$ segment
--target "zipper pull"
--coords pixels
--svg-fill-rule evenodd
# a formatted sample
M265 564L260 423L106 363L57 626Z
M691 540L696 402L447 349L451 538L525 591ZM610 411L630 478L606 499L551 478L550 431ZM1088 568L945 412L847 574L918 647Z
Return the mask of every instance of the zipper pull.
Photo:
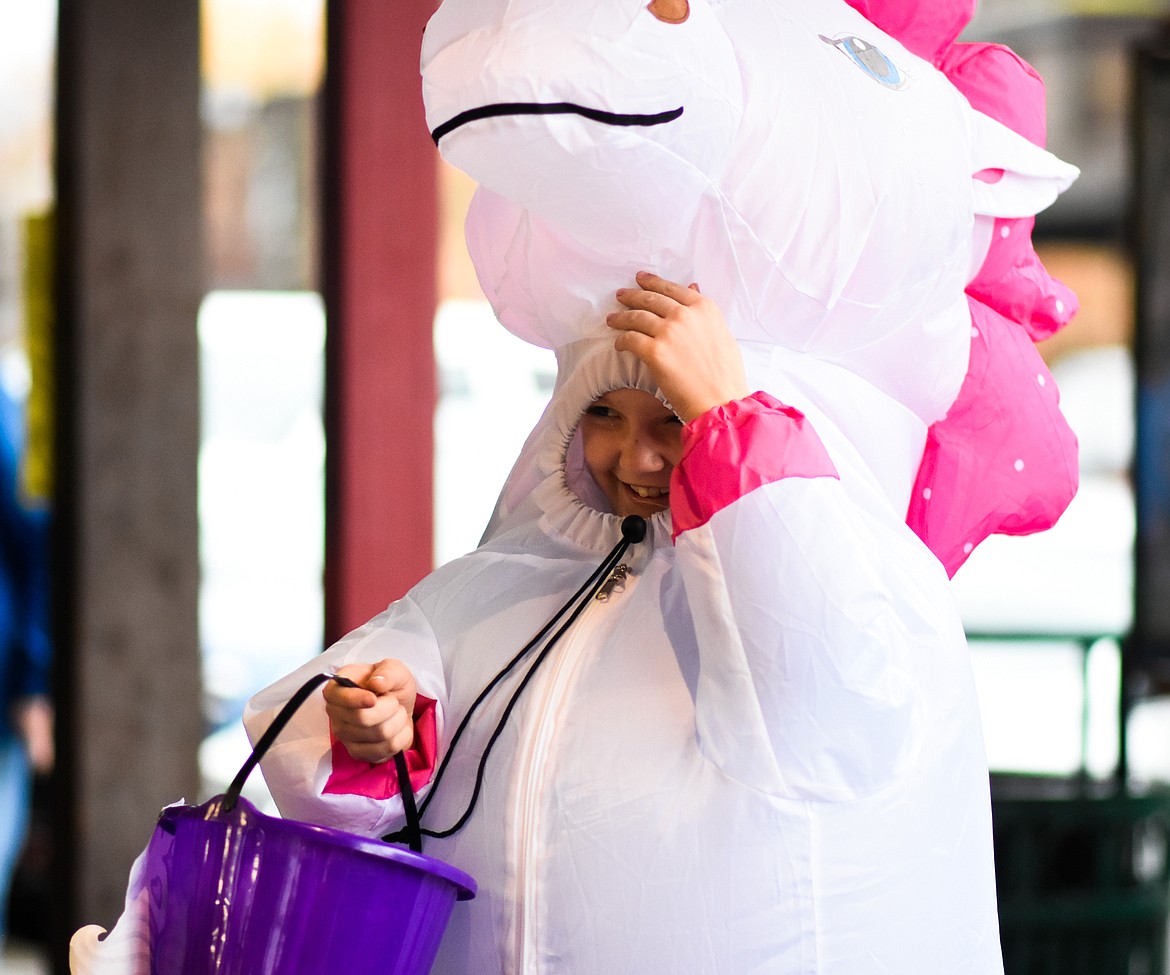
M629 571L629 566L623 563L617 565L610 576L599 590L595 598L600 602L608 601L612 594L624 592L625 584Z

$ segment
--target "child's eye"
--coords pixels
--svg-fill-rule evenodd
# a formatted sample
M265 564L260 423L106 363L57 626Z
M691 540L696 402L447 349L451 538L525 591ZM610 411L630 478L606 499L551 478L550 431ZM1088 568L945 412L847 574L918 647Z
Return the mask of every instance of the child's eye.
M599 404L593 404L585 410L586 415L606 419L610 419L617 416L616 411L607 406Z
M676 415L672 414L670 417L666 418L664 422L670 425L683 425L681 418Z

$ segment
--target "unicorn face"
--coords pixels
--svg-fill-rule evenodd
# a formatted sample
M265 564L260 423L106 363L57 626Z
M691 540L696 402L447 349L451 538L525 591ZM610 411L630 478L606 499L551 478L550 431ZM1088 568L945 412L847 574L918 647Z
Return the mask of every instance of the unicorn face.
M965 378L973 331L965 288L986 249L990 218L1028 216L1049 203L1076 171L972 107L946 75L856 9L861 0L524 0L444 0L425 32L422 62L427 119L443 156L480 183L466 223L468 247L483 289L501 323L526 340L555 349L606 332L603 315L613 307L612 291L646 268L678 281L695 281L718 304L745 353L750 382L813 415L820 434L854 448L897 510L905 510L929 425L946 416ZM950 36L954 13L968 0L947 0L948 15L930 30ZM901 0L871 0L870 7L905 12Z
M614 238L665 240L691 224L700 197L725 166L742 115L742 84L732 44L705 0L647 7L641 0L446 0L429 24L424 39L422 61L428 124L445 157L485 186L552 225L566 228L583 244L604 250ZM679 9L686 12L683 20L666 19Z

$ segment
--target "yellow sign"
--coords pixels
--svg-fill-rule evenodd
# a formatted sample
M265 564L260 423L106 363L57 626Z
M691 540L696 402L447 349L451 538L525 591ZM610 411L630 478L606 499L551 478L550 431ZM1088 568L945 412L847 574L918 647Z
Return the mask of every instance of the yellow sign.
M24 303L25 315L25 338L31 381L26 411L27 436L22 483L24 495L31 502L47 502L52 496L54 423L53 331L55 318L54 295L54 218L51 212L25 218L25 249Z

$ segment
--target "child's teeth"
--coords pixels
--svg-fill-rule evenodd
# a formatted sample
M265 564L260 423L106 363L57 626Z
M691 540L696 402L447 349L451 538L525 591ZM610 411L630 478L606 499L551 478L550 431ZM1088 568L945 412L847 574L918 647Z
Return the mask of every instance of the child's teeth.
M669 493L669 489L664 488L646 487L631 485L631 488L642 498L660 497Z

